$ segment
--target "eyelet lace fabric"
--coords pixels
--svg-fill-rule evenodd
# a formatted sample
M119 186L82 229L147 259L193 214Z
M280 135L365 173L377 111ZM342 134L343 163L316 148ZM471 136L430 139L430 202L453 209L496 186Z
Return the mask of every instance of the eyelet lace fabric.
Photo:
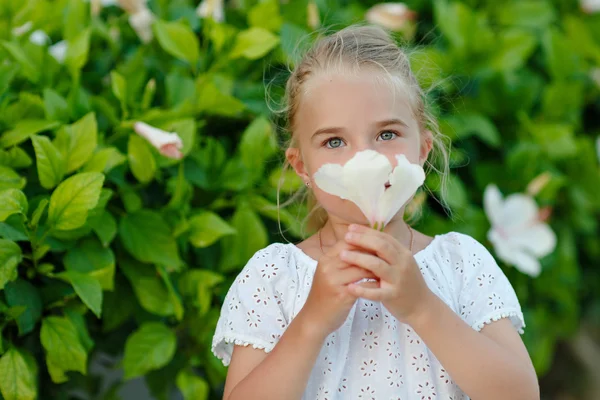
M380 302L358 299L341 327L326 338L311 374L303 398L307 400L360 399L468 399L434 355L411 327L398 321ZM301 309L308 296L317 263L293 244L275 243L257 252L239 274L226 295L212 343L212 351L225 365L229 365L234 345L248 346L268 352L273 349L291 321ZM507 278L487 249L470 236L455 232L436 236L430 245L414 255L428 287L470 326L478 332L487 324L508 317L518 332L522 333L525 325L518 299Z

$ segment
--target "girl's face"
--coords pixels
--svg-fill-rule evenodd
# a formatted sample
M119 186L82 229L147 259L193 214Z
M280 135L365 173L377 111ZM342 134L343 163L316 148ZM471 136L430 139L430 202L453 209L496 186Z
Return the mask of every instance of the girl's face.
M343 74L325 74L314 77L306 83L295 118L294 135L297 147L288 149L286 155L290 163L305 182L309 181L318 201L328 214L350 223L365 223L366 219L353 203L322 191L314 183L312 176L322 165L328 163L345 164L357 152L368 149L374 150L388 157L394 167L397 163L394 155L404 154L410 162L423 165L431 148L432 138L430 131L420 132L406 96L382 79L382 75L371 71L365 71L355 75Z

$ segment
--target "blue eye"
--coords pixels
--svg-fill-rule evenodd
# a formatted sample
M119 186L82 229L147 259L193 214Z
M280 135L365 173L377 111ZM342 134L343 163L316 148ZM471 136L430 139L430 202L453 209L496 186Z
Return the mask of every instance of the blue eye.
M325 144L327 148L337 148L342 146L343 144L343 143L342 139L335 137L333 138L331 138L326 141Z
M392 131L383 131L379 136L382 140L387 141L391 140L398 136L397 133L396 133Z

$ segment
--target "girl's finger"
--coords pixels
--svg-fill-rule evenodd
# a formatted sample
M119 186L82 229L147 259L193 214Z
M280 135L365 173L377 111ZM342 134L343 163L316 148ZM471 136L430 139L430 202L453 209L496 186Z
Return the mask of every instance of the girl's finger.
M336 274L333 280L336 285L346 285L353 282L356 282L362 279L377 279L377 277L371 272L365 269L358 267L347 267Z
M363 268L371 272L379 278L386 281L390 281L391 275L391 268L389 264L380 258L371 254L361 252L357 251L345 250L340 253L340 258L347 263Z
M346 234L345 241L350 244L360 247L373 253L385 261L389 264L394 264L399 252L391 241L389 236L379 235L380 232L371 230L369 231L355 232L351 231Z
M371 282L364 282L366 283L356 284L352 283L347 286L348 291L355 297L360 297L368 300L375 301L384 301L384 290L378 287L372 287L375 285L365 285L367 284L371 284Z

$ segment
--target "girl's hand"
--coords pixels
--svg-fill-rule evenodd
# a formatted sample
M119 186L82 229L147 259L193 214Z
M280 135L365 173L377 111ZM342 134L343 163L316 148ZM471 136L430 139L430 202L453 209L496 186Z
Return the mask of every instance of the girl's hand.
M360 284L348 284L348 291L355 296L375 301L379 301L399 320L409 324L420 317L434 295L427 286L416 262L410 251L389 234L359 225L351 225L345 239L348 244L353 245L364 251L346 249L340 252L340 259L350 264L355 265L371 272L379 278L379 287L365 287Z
M356 248L348 244L344 240L340 240L320 257L313 280L309 295L299 315L317 336L324 338L343 324L356 300L357 296L348 291L348 284L367 278L376 279L373 273L367 270L350 264L340 260L339 253L344 250L348 251ZM370 283L375 286L373 282Z

